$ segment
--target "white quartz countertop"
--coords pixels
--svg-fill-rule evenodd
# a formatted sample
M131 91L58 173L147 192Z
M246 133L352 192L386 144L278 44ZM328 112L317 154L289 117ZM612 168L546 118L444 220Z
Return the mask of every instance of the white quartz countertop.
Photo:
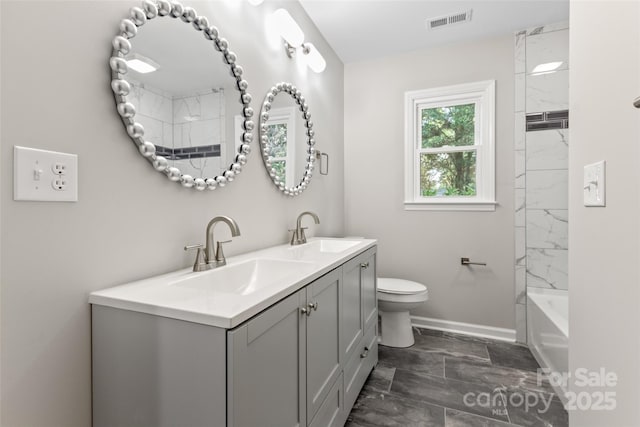
M227 258L227 265L203 272L194 272L189 268L91 293L89 299L91 304L117 308L198 323L229 329L237 326L283 298L293 293L362 252L376 245L376 240L353 238L318 238L310 238L307 244L295 246L281 245ZM348 248L341 250L343 244L350 244Z

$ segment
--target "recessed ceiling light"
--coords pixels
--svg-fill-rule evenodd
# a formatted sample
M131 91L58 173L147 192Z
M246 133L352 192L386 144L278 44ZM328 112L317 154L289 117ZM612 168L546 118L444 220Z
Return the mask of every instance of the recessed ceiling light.
M554 72L564 63L561 61L557 62L552 62L540 64L535 67L532 72L532 74L547 74L553 72Z
M128 67L137 72L143 74L150 73L155 71L160 68L159 64L148 58L138 54L134 52L126 61Z

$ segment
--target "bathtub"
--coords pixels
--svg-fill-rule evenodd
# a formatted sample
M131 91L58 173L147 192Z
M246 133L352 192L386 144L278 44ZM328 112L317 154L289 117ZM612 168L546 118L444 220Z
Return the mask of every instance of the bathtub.
M569 336L568 315L568 291L563 290L532 288L530 286L527 290L527 326L528 344L531 351L541 367L557 373L568 373L568 340ZM563 400L568 389L566 384L552 384L558 396Z

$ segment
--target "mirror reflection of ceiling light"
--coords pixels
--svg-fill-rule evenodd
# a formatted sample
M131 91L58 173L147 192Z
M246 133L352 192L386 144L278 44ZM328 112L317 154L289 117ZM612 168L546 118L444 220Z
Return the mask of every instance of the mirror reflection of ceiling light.
M304 33L296 22L287 10L281 8L276 10L269 18L268 27L278 34L285 42L285 48L287 55L292 59L296 51L299 46L305 56L307 65L316 73L321 73L326 67L326 61L315 46L313 44L304 42Z
M559 62L552 62L540 64L535 67L532 72L532 74L540 75L541 74L547 74L555 72L563 63L562 61L557 61Z
M127 65L129 68L139 73L144 74L154 72L160 68L159 64L148 58L139 54L135 53L131 55L126 59Z

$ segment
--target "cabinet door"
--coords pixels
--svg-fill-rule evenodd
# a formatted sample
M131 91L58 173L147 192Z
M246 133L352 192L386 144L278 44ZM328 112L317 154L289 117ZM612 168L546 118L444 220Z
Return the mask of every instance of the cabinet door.
M341 371L339 304L342 275L340 267L311 283L307 288L307 302L309 313L307 320L307 343L306 347L307 365L307 420L312 420L317 411L325 400Z
M330 390L325 400L315 416L309 425L309 427L343 427L347 418L348 414L345 414L344 407L343 378L341 374Z
M306 303L306 291L303 289L276 304L245 324L228 332L227 383L227 427L306 427L305 382L305 339L306 315L301 313L301 309Z
M363 334L363 314L361 310L362 290L360 276L361 278L361 268L360 266L362 258L359 256L343 264L343 281L341 289L341 327L342 331L341 338L341 352L345 361L350 359L356 350L356 348Z
M376 252L374 247L362 254L361 269L362 305L363 321L363 330L369 329L371 325L377 322L377 302L376 263Z

